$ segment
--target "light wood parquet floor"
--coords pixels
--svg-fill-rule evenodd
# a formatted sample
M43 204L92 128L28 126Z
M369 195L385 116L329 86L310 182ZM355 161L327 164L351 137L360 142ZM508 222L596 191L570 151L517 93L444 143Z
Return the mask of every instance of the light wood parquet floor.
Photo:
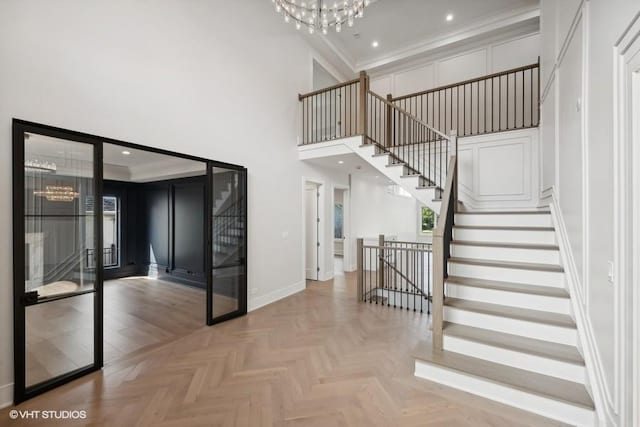
M419 341L429 337L426 315L356 302L355 278L352 273L328 282L309 282L305 291L250 313L246 316L211 327L202 327L167 344L112 361L105 369L21 404L17 410L86 410L86 420L9 420L9 408L0 411L0 426L142 426L175 427L208 426L541 426L557 424L540 417L414 377L412 351Z

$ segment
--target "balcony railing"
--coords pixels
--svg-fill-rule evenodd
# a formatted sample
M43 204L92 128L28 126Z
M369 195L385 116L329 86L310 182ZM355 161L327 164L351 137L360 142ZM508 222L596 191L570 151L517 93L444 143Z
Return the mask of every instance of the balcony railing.
M378 245L364 245L363 239L357 239L357 262L358 300L365 302L396 308L430 313L431 297L432 247L429 243L389 241L380 235Z
M103 265L105 268L109 267L113 267L118 265L118 256L116 244L112 244L112 245L103 249ZM85 258L86 268L91 269L96 268L95 255L95 249L91 248L86 250Z

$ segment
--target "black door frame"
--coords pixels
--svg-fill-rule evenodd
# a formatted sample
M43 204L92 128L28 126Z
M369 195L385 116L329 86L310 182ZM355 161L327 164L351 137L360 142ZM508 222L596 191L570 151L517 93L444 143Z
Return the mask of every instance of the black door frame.
M25 313L27 305L24 301L25 266L24 183L24 133L28 132L76 142L91 144L94 148L94 200L102 200L103 192L103 146L106 143L205 163L207 171L206 198L207 213L206 230L207 234L205 256L205 264L207 280L206 323L210 325L247 314L247 250L248 228L245 229L244 240L245 279L240 294L240 310L213 320L212 315L212 295L213 291L212 274L212 219L211 215L213 207L212 167L220 167L242 171L244 177L245 211L245 228L247 224L246 196L247 192L247 169L242 166L208 159L200 157L89 134L37 123L14 118L12 122L13 170L13 247L14 363L14 404L18 404L90 373L100 370L104 366L103 351L103 280L104 276L102 246L102 203L94 203L96 219L95 229L96 237L96 273L94 290L62 295L54 298L61 299L88 293L94 293L94 363L90 365L56 377L30 387L26 387L26 348Z

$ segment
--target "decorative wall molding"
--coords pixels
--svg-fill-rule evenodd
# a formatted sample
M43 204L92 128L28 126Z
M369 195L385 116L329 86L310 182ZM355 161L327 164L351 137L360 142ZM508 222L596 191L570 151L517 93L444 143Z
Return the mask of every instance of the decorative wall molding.
M539 128L533 128L469 137L459 138L460 199L470 208L495 210L519 208L524 209L535 209L539 207L539 161L538 150ZM515 157L519 158L517 162L511 161ZM504 161L505 157L511 160Z
M572 310L577 324L580 349L585 361L587 374L586 385L592 396L601 425L615 425L614 417L609 412L603 392L607 390L603 364L594 335L593 328L579 292L580 281L565 222L556 195L555 188L551 189L551 201L549 205L560 249L562 263L565 270L568 291L571 297ZM606 423L603 415L607 418Z
M614 115L614 168L614 302L615 324L614 338L615 346L615 377L614 408L619 415L621 425L637 425L640 421L640 408L634 408L634 400L640 396L640 372L637 367L637 358L640 353L640 328L637 323L640 312L640 293L636 290L640 277L637 261L640 245L639 217L640 213L640 151L637 146L639 139L640 126L634 119L640 108L640 41L640 12L638 12L621 34L614 48L614 89L613 93Z

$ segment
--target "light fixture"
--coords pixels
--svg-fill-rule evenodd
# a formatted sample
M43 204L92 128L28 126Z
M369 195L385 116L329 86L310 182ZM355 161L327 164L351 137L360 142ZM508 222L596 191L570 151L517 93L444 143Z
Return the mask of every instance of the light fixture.
M294 21L297 30L303 26L306 27L310 34L313 34L316 30L324 34L328 33L330 27L333 27L337 33L341 32L342 27L345 23L348 27L352 27L356 18L362 18L364 14L364 8L370 5L370 0L335 0L331 1L321 0L271 0L275 5L275 12L284 14L284 21L287 23Z
M44 191L35 191L32 193L36 196L45 197L49 201L58 201L71 202L79 197L79 193L74 191L73 187L69 186L46 186Z
M454 19L454 15L450 13L446 15L446 21L449 22L453 20Z
M55 163L45 161L31 160L25 160L24 165L25 171L44 173L54 173L57 171L57 167Z
M124 150L126 151L122 151L122 154L126 156L130 155L131 153L130 151Z
M338 160L338 164L344 164L344 161L340 160L339 162Z
M379 46L379 42L374 40L372 43L372 47L375 48L377 48Z

